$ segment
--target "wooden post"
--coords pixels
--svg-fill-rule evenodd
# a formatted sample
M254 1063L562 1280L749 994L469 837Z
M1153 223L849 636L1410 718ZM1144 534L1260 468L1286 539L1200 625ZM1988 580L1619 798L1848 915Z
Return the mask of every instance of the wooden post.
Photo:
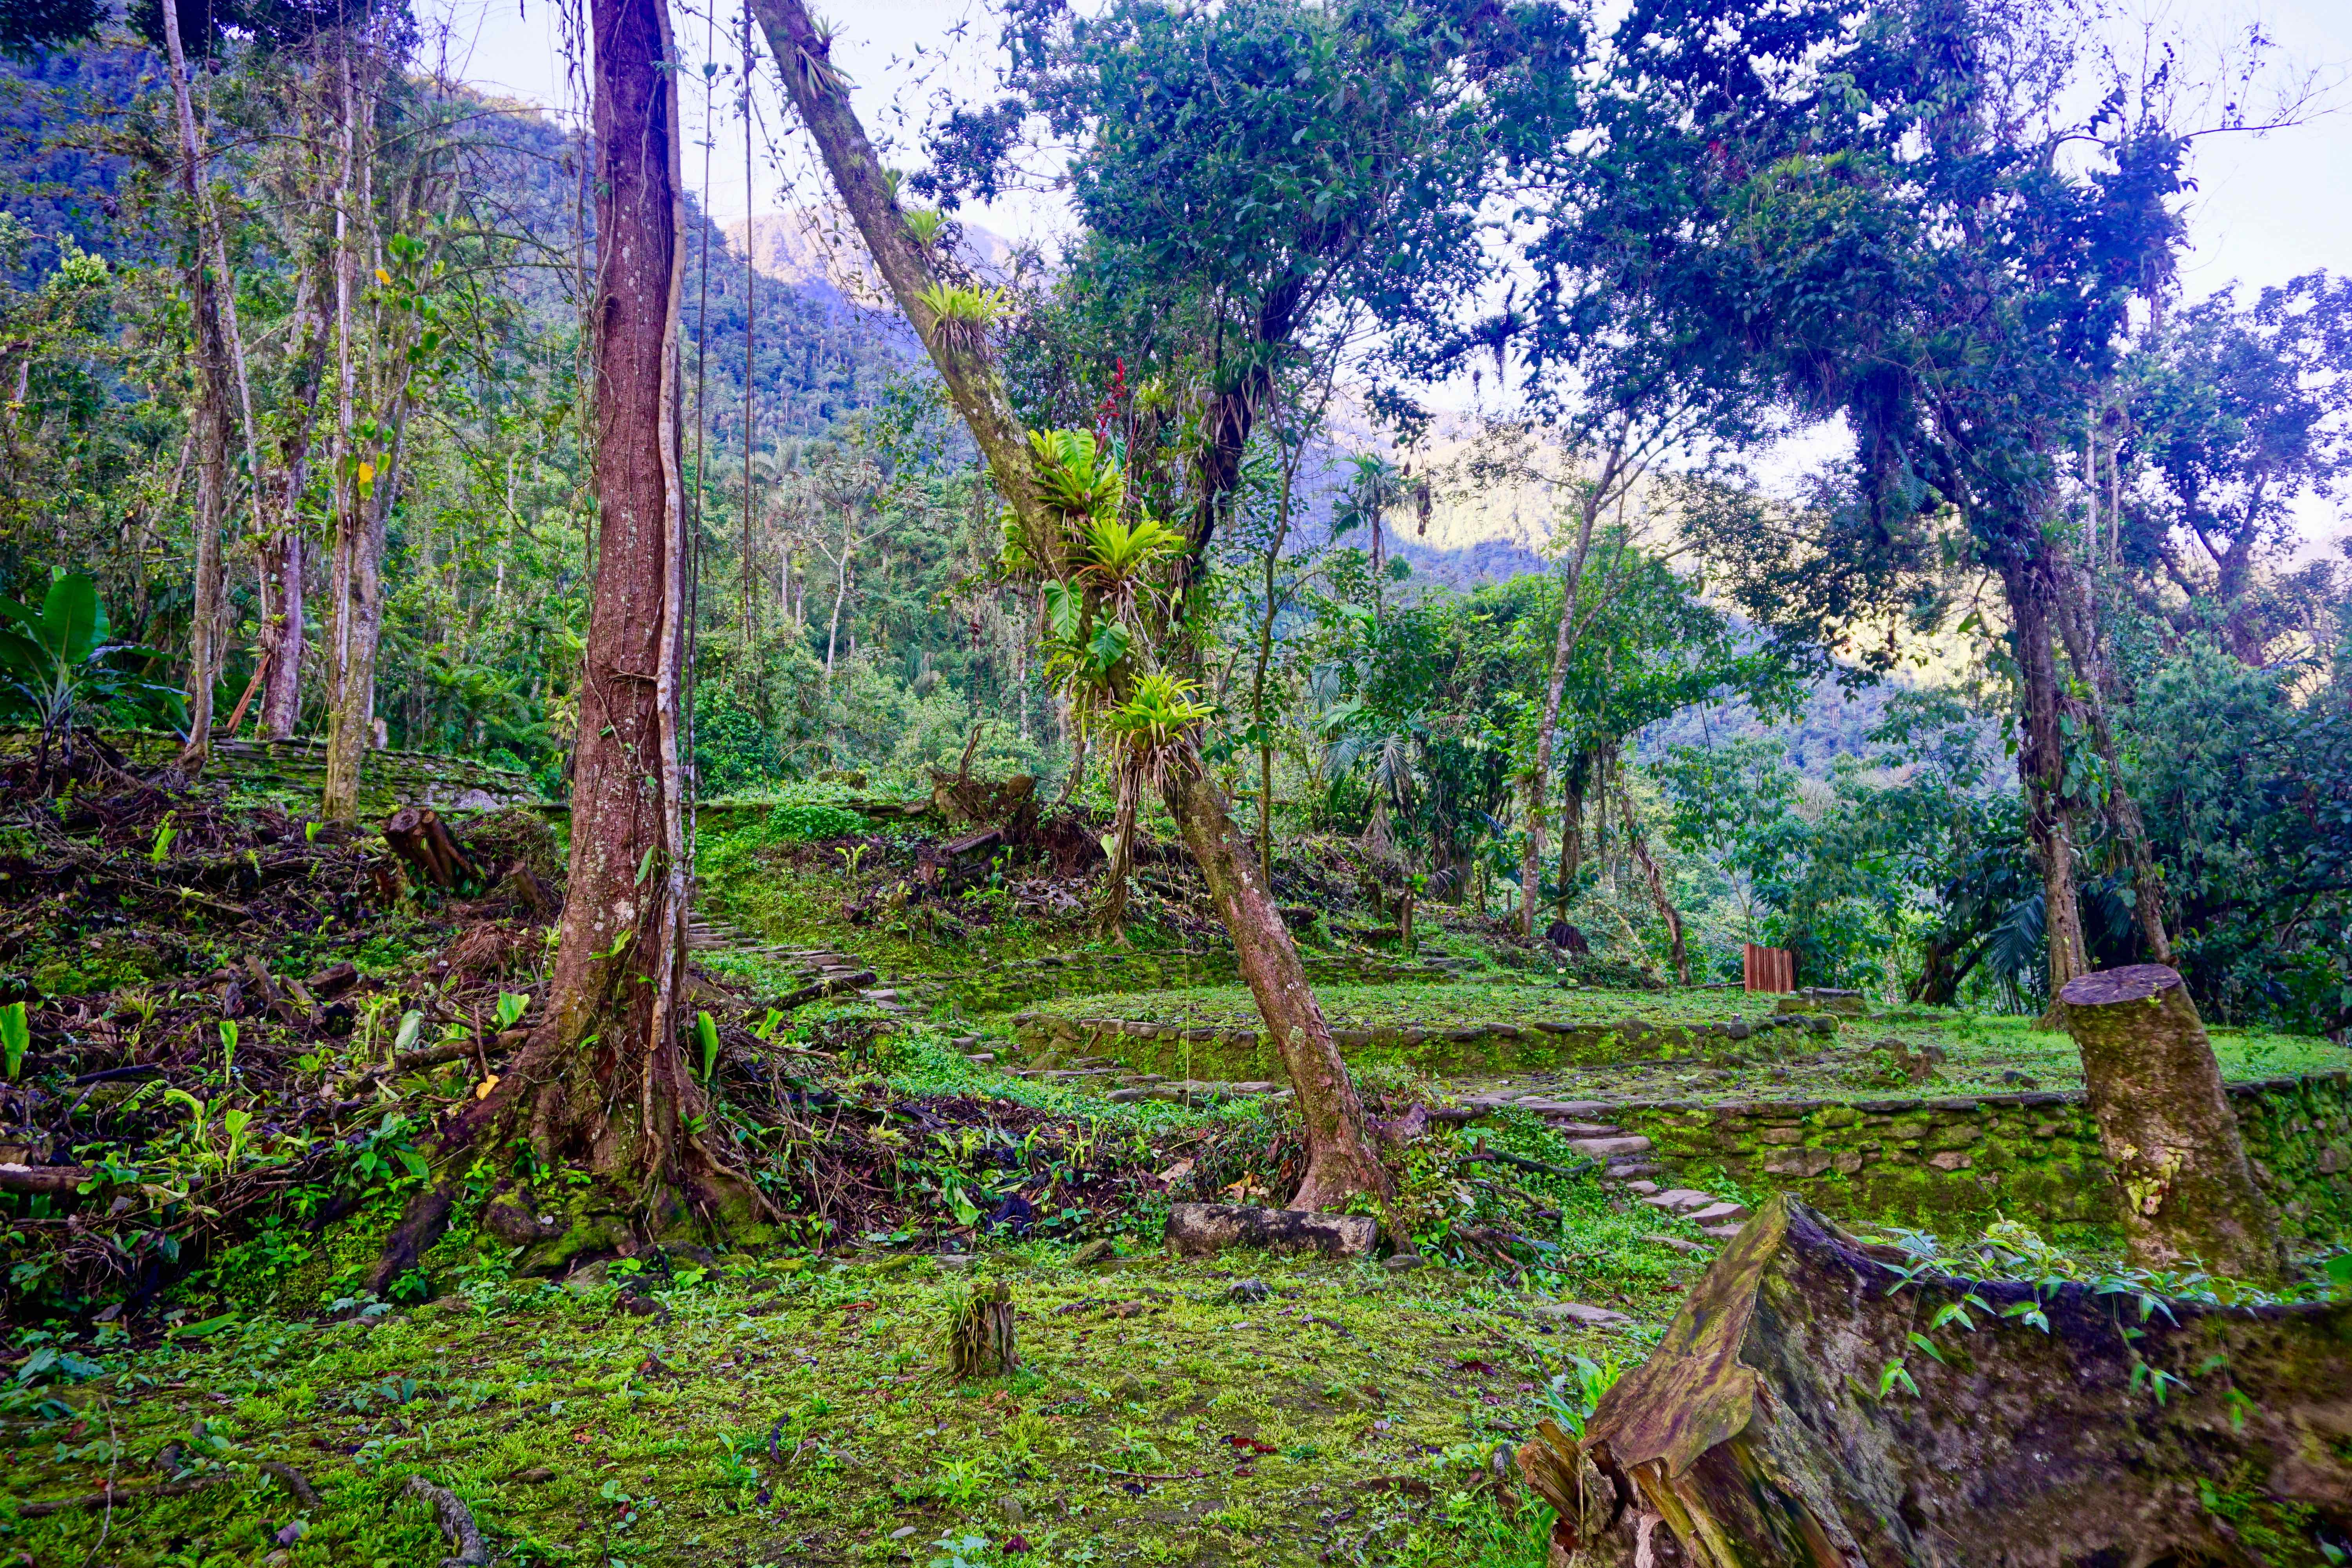
M2061 991L2062 1013L2082 1055L2087 1099L2117 1188L2119 1216L2133 1262L2150 1268L2177 1268L2196 1264L2219 1273L2255 1279L2276 1279L2286 1268L2276 1214L2256 1186L2208 1037L2177 970L2147 963L2078 976Z

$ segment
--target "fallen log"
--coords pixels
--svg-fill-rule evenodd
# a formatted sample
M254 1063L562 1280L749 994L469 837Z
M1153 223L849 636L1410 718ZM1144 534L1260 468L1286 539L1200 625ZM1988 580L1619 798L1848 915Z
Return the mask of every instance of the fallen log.
M1558 1511L1549 1562L1558 1568L1580 1551L1592 1562L1658 1568L2082 1568L2087 1564L2318 1564L2352 1542L2352 1303L2228 1308L2147 1299L2134 1291L1919 1275L1784 1195L1768 1205L1725 1250L1687 1299L1654 1352L1602 1395L1580 1444L1547 1420L1518 1455L1524 1474Z
M790 1012L802 1005L836 994L874 985L877 981L877 973L869 969L845 975L821 980L774 999L771 1005L780 1011Z
M1277 1251L1312 1251L1344 1257L1369 1254L1378 1237L1378 1222L1371 1216L1210 1204L1177 1204L1171 1207L1164 1236L1171 1252L1178 1258L1200 1258L1237 1247Z
M36 1166L14 1163L0 1163L0 1192L58 1196L77 1194L84 1184L95 1178L98 1173L91 1168L80 1166Z

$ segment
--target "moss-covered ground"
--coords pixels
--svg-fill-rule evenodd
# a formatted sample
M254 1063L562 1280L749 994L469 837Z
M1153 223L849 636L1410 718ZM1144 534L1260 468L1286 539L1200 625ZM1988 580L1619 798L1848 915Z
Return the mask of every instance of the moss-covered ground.
M505 1562L619 1563L1232 1563L1330 1561L1508 1565L1539 1563L1544 1523L1517 1487L1493 1488L1495 1453L1547 1413L1570 1415L1670 1311L1696 1265L1643 1236L1675 1229L1585 1183L1533 1177L1554 1204L1555 1267L1510 1287L1486 1273L1232 1255L1213 1264L1172 1262L1129 1237L1129 1255L1080 1268L1061 1243L1009 1244L970 1257L665 1258L626 1279L603 1268L566 1285L507 1279L488 1261L429 1305L344 1310L324 1321L231 1310L144 1349L89 1349L86 1381L39 1381L14 1394L0 1529L37 1563L406 1564L439 1557L428 1510L402 1489L413 1474L457 1490ZM958 1384L940 1375L940 1335L958 1294L1001 1279L1013 1292L1022 1367L1011 1377ZM229 1483L180 1496L5 1521L16 1504L214 1474ZM1466 1215L1477 1195L1433 1150L1416 1160L1415 1193L1437 1242L1448 1205ZM1594 1331L1545 1318L1542 1309L1568 1289L1633 1315L1627 1326ZM290 1465L319 1495L313 1507L258 1466ZM1528 1126L1497 1133L1539 1149L1545 1135Z

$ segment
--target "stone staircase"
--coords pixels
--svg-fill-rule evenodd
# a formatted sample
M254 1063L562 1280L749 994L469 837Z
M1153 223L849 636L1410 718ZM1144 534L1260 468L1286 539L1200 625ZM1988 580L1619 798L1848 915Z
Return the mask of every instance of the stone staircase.
M1464 1102L1465 1109L1481 1115L1507 1108L1534 1112L1544 1119L1579 1154L1603 1163L1602 1182L1632 1193L1643 1203L1662 1212L1692 1220L1706 1235L1724 1240L1737 1235L1751 1212L1738 1201L1674 1183L1669 1173L1657 1163L1652 1141L1603 1120L1612 1108L1607 1102L1551 1100L1536 1095L1504 1093L1475 1096Z
M689 917L688 943L693 952L762 958L772 967L797 973L803 991L815 993L802 999L813 1000L818 995L855 994L861 999L896 1015L907 1012L895 988L873 984L877 976L853 956L824 948L797 948L761 941L721 916L698 912Z

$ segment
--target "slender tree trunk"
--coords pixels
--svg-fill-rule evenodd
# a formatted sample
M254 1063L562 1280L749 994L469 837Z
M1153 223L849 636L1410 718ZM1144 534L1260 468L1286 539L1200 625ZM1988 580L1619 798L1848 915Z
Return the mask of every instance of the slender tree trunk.
M2199 1266L2225 1275L2270 1282L2283 1276L2287 1263L2275 1212L2256 1186L2210 1043L2179 973L2165 965L2148 964L2084 974L2071 981L2062 997L2066 1024L2082 1054L2086 1095L2116 1187L2120 1219L2133 1263L2150 1269L2175 1270Z
M1583 818L1586 784L1591 763L1589 753L1579 752L1563 769L1563 804L1559 868L1558 885L1557 919L1566 921L1573 881L1581 868L1584 853Z
M1528 782L1528 819L1521 863L1520 935L1530 941L1534 936L1549 783L1549 770L1569 668L1583 624L1579 609L1580 583L1597 519L1619 483L1623 468L1624 445L1622 436L1609 446L1600 476L1580 498L1577 540L1562 572L1562 600L1551 665Z
M2151 961L2163 965L2173 960L2163 912L2163 885L2141 812L2126 782L2111 721L2109 703L2116 689L2113 670L2101 649L2093 605L2094 586L2087 574L2063 565L2058 568L2063 598L2059 622L2070 659L2080 675L2092 740L2105 764L2108 783L2107 810L2133 867L2134 916Z
M921 294L936 281L929 259L913 237L874 149L849 106L843 79L829 61L830 42L814 26L802 0L751 0L796 109L815 139L832 181L894 299L922 338L956 407L988 461L993 484L1015 514L1031 556L1057 579L1070 574L1058 519L1041 503L1024 430L1014 414L990 345L943 331ZM1343 1061L1307 989L1295 944L1272 900L1259 885L1226 804L1188 746L1185 759L1165 771L1162 790L1222 913L1270 1034L1277 1041L1296 1089L1309 1152L1309 1177L1294 1201L1301 1206L1333 1206L1357 1193L1386 1194L1390 1184L1364 1137L1362 1110Z
M382 616L380 569L384 543L378 519L355 474L359 318L355 309L361 237L373 226L372 153L364 124L368 97L359 92L347 35L341 60L342 142L335 219L334 277L337 353L337 403L333 456L333 502L328 660L329 717L321 815L327 821L356 821L359 784L373 735L374 662Z
M214 717L214 691L222 666L223 610L226 586L221 538L227 519L232 384L217 292L227 282L207 275L214 255L211 210L202 188L201 153L174 0L163 0L162 11L182 151L181 183L197 232L190 269L191 310L195 338L196 518L189 691L190 731L179 763L191 773L201 769L209 759Z
M2029 828L2043 875L2049 993L2054 1019L2059 995L2067 983L2088 970L2074 873L2075 839L2072 807L2064 790L2064 751L2061 718L2066 701L2060 689L2050 621L2053 599L2045 561L2011 559L2001 565L2024 705L2019 772L2025 793Z
M1270 892L1195 746L1188 738L1161 772L1163 798L1234 942L1241 972L1296 1090L1308 1152L1308 1167L1289 1206L1303 1209L1336 1208L1359 1193L1391 1195L1391 1182L1366 1141L1364 1109ZM1280 942L1250 939L1268 929L1286 933Z
M1679 983L1687 987L1692 979L1683 923L1669 896L1661 869L1651 854L1632 807L1631 797L1621 778L1616 795L1617 804L1626 835L1628 850L1640 870L1655 907L1669 931L1671 959Z
M262 700L264 734L274 741L291 738L299 715L299 679L304 647L305 555L300 506L309 485L310 451L324 363L327 331L317 280L307 272L298 287L289 367L283 379L276 460L271 477L270 522L275 533L266 543L273 601L280 612L268 649L268 672Z
M467 1132L525 1121L542 1162L583 1165L604 1179L604 1219L643 1237L761 1210L754 1190L720 1164L690 1128L706 1108L677 1037L688 899L679 739L686 639L687 546L681 429L680 311L683 275L679 128L674 49L664 0L596 0L593 7L598 263L595 495L600 521L594 596L583 666L568 885L545 1016L512 1071L466 1121Z

